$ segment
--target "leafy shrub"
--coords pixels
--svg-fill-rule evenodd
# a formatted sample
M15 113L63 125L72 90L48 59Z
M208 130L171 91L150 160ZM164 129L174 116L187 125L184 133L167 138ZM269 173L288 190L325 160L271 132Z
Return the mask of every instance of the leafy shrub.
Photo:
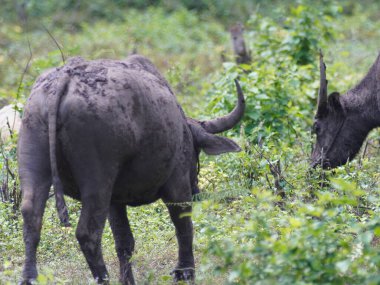
M291 10L291 15L281 25L270 19L260 17L252 18L247 32L253 56L253 64L241 65L225 62L223 73L216 75L209 93L211 99L209 109L220 114L230 111L235 104L236 97L232 79L239 78L246 96L247 111L240 130L241 142L245 147L243 152L234 157L220 157L204 171L209 175L215 175L213 181L223 192L225 187L237 190L240 186L251 191L249 195L225 201L229 204L213 203L213 210L198 215L210 223L201 223L201 231L207 244L203 254L202 273L212 272L215 279L225 280L225 284L377 284L379 280L378 268L379 264L378 225L379 182L377 160L372 157L372 161L361 159L331 172L313 171L308 170L308 159L311 147L309 128L313 116L319 81L317 54L318 48L327 46L335 34L331 16L342 11L333 5L326 6L323 13L311 7L301 5ZM331 88L353 85L351 80L345 79L338 82L332 81ZM330 77L334 77L337 66L329 66ZM205 211L211 205L204 201L201 208ZM281 168L277 173L273 169L274 164ZM207 181L201 180L202 185L208 186Z
M311 201L296 199L288 202L285 210L275 207L273 203L277 198L271 193L260 188L253 188L251 196L242 199L239 205L244 205L235 216L225 220L223 227L215 238L215 228L205 224L203 232L207 235L210 241L205 251L203 270L213 269L216 274L227 274L227 284L372 284L376 284L380 278L378 272L380 249L374 243L379 235L379 221L376 209L360 213L356 211L364 205L368 208L375 209L375 205L370 202L375 196L378 202L378 191L374 190L369 193L364 192L353 182L348 182L342 179L333 179L332 188L319 190L315 193L317 198ZM208 220L218 219L212 213ZM232 226L239 230L229 231ZM296 187L299 192L302 187Z
M331 17L327 13L322 13L314 8L300 5L292 9L292 13L285 21L285 25L280 25L269 19L256 16L249 21L250 48L254 54L252 64L238 65L228 62L224 64L224 71L214 84L215 90L210 89L211 97L209 108L212 112L225 113L226 109L231 110L235 103L235 97L232 84L234 78L239 78L245 94L247 108L243 122L246 134L250 136L257 126L262 130L253 139L258 142L260 136L272 134L279 139L286 137L292 142L292 138L288 136L294 128L306 129L310 123L318 87L318 70L316 64L316 57L321 39L323 46L333 35L331 31ZM337 13L340 9L333 6L329 6L330 13Z
M285 52L291 56L298 65L315 64L315 52L320 48L324 46L326 42L331 41L335 37L334 32L333 21L336 21L342 11L341 7L333 4L315 7L316 6L307 5L307 1L302 4L290 9L290 17L287 18L284 23L284 27L287 31L287 35L281 44L280 52Z

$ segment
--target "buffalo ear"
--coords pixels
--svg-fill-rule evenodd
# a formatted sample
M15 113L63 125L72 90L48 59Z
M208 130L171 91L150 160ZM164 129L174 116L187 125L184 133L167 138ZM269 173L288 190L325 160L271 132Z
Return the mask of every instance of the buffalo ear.
M241 149L233 140L226 138L210 134L206 134L208 135L204 137L202 141L200 141L198 145L206 154L211 155L218 155L223 153L232 152L237 152L241 151Z
M330 108L331 109L335 111L342 111L343 109L340 100L340 93L336 92L334 92L330 94L328 98L328 104Z
M242 150L233 140L226 138L214 135L209 133L201 127L199 126L190 125L191 132L192 132L195 145L209 155L218 155L223 153L232 152L238 152Z

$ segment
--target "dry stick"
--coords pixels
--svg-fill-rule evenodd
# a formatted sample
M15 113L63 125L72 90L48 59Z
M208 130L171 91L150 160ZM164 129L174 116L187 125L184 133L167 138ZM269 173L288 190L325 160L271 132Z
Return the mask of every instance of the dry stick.
M16 99L19 99L19 96L21 89L24 78L24 77L26 73L29 68L30 63L33 57L31 48L29 38L27 38L28 45L29 51L29 57L26 65L20 79L18 89L16 95Z
M268 174L265 174L265 177L270 188L273 189L274 189L272 185L268 176Z
M254 145L252 145L255 151L262 157L267 161L270 167L274 167L272 163L270 162L268 158L264 156L263 152L259 151ZM293 188L295 188L294 186L283 177L282 176L283 181L287 183L287 184ZM281 175L281 173L276 173L279 175ZM276 172L276 168L272 168L275 170Z
M0 201L3 202L4 202L3 193L4 185L4 181L3 179L2 185L0 189ZM4 177L4 174L3 175Z
M276 166L275 164L272 168L270 165L270 170L275 180L275 186L277 194L281 197L281 201L276 202L275 204L278 205L283 211L285 205L284 200L286 197L286 195L283 187L281 186L280 181L285 179L283 177L283 176L281 172L281 165L280 160L278 160Z
M43 27L54 42L60 51L63 63L65 63L65 57L63 52L59 44L51 33L47 28L47 27L43 25Z
M277 195L278 194L281 198L281 201L274 203L277 205L282 209L284 209L284 201L283 201L286 197L285 192L283 188L280 183L280 180L283 180L283 177L281 173L281 169L280 160L278 160L276 165L270 165L270 171L274 178L275 182L274 181L275 184L274 189L267 174L265 174L265 177L268 183L270 188L275 190Z
M12 179L15 179L15 174L13 174L13 173L9 167L9 164L8 163L4 164L6 165L6 168L8 172ZM6 162L10 161L9 160L5 155L2 147L1 152L3 157Z
M29 38L27 38L29 54L29 57L26 65L20 78L19 84L16 95L16 101L17 99L18 101L21 90L25 75L27 72L29 68L29 66L33 56L30 43ZM15 110L13 118L13 122L12 129L14 129L16 120L17 111ZM11 139L13 135L11 131ZM10 128L9 124L8 125Z
M280 180L283 180L283 177L281 171L281 167L280 160L278 160L276 164L277 165L270 166L270 170L275 180L275 186L279 195L284 199L285 197L285 193L283 188L280 183Z
M231 27L230 30L232 42L235 54L236 62L236 63L241 64L241 63L248 64L251 62L251 57L249 51L247 51L246 47L243 33L244 29L242 24L241 23L237 23L237 24Z
M1 153L5 162L6 177L6 181L4 181L3 186L3 193L6 200L9 200L10 196L9 198L8 178L9 176L7 175L10 175L13 180L16 181L15 179L15 175L11 170L9 167L9 161L8 157L5 156L3 145L1 145L0 153ZM5 191L5 186L8 189L6 190ZM15 183L14 182L14 187L16 187Z
M6 174L6 178L4 182L4 193L6 194L5 197L5 201L9 201L10 199L10 193L8 185L9 176L8 172L7 168L8 170L8 160L9 159L5 158Z
M366 154L369 143L369 140L367 140L366 143L363 153L362 157L364 160L364 158Z
M6 170L6 169L3 168L2 170L3 172L3 176L5 176L5 179L3 180L2 187L0 193L0 197L2 202L4 202L8 201L7 194L8 178L8 174Z
M11 139L13 139L13 130L10 125L9 123L8 116L6 121L7 125L10 135ZM14 120L15 122L15 118L14 116ZM14 128L14 124L13 122L13 126Z
M8 175L7 171L4 167L1 169L3 173L2 173L5 178L3 181L0 191L0 197L2 202L8 201L7 197ZM0 135L0 144L1 150L3 150L4 144L4 143L1 137L1 133ZM5 161L6 161L5 157L4 160ZM5 174L4 171L4 169L5 170Z
M207 177L204 177L205 181L206 179L208 183L209 183L207 188L210 187L212 187L212 190L215 190L216 189L215 184L212 180L211 182Z
M10 175L13 181L12 197L13 199L13 210L16 211L19 207L21 203L21 198L20 194L16 195L17 187L16 177L14 173L11 170L9 166L9 160L7 157L5 161L6 162L7 174L7 184L8 192L10 192L9 189L8 184L9 178L8 174Z
M363 152L361 157L360 155L359 162L359 166L361 169L362 165L362 161L365 157L367 149L369 144L369 140L367 140L365 144L365 146Z

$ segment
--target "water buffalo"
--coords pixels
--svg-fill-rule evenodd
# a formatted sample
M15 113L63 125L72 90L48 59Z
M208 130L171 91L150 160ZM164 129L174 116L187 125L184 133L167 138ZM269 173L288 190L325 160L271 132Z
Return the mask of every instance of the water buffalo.
M353 159L358 152L369 132L373 129L380 126L380 53L367 74L356 87L352 88L345 94L341 96L336 91L327 96L326 66L323 60L323 55L320 53L320 87L318 101L318 106L313 127L313 131L316 135L316 143L311 158L313 167L320 165L324 168L333 168L341 165Z
M238 96L238 104L230 114L213 120L200 121L186 117L167 82L148 59L137 54L122 61L110 60L86 61L80 58L73 59L64 66L47 71L37 79L26 105L19 136L18 149L19 170L23 199L21 208L24 221L24 237L26 257L23 273L23 283L28 284L37 277L36 260L36 251L39 241L43 214L50 187L54 185L58 204L64 202L62 193L82 202L82 210L76 231L76 235L94 278L99 283L107 283L108 273L101 253L101 238L107 215L115 238L116 250L120 263L120 281L124 284L135 284L130 262L131 255L134 250L134 240L127 217L126 206L138 206L162 199L166 204L175 227L179 250L178 263L172 274L175 281L182 280L193 281L195 273L192 244L193 240L193 228L190 214L192 194L197 192L198 157L201 150L210 155L241 151L240 147L230 139L214 135L234 127L242 118L245 107L244 97L238 82L235 80Z

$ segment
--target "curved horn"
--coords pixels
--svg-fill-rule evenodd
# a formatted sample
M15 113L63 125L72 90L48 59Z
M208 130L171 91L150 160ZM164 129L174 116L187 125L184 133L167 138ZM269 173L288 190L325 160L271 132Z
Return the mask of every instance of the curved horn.
M245 102L244 95L241 89L239 82L235 79L234 81L236 86L238 97L238 101L236 107L227 115L214 119L202 122L202 127L208 132L213 134L222 132L228 130L232 128L240 121L244 114L245 106Z
M318 109L317 114L320 114L326 107L328 98L327 95L327 88L328 82L326 79L326 66L323 60L323 55L321 50L320 52L320 86L318 100Z

